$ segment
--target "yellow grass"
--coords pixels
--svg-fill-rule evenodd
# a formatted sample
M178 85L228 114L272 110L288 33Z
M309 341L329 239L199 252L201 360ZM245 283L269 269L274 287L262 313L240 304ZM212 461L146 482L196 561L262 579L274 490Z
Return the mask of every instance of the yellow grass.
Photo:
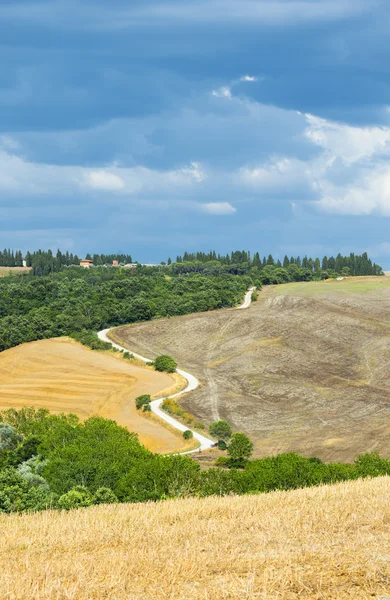
M28 273L32 270L31 269L30 267L0 267L0 278L5 277L12 274L19 274Z
M113 354L94 352L75 342L64 338L38 341L22 345L0 353L0 411L12 407L33 406L37 408L46 408L55 413L75 413L82 419L97 415L112 419L138 434L141 443L155 452L164 453L176 452L189 449L190 445L184 441L180 433L165 427L161 421L145 418L135 407L134 399L141 394L159 395L176 388L183 383L167 374L158 373L152 369L136 365Z
M95 507L67 513L46 512L34 515L0 516L0 597L9 600L246 600L365 600L378 598L390 590L390 477L310 489L256 496L179 500L156 504Z

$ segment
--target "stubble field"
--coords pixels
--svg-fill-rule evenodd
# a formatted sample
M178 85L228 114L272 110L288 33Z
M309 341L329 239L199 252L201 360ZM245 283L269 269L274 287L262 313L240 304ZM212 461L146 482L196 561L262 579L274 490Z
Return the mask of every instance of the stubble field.
M390 278L384 277L349 278L342 281L300 283L264 288L257 301L247 310L226 310L192 315L117 328L114 333L131 349L151 358L164 353L172 355L181 366L198 377L203 385L182 400L183 407L205 423L221 418L228 420L234 428L250 435L255 443L255 457L292 451L328 460L352 461L359 453L373 450L390 457Z
M193 446L192 442L186 443L180 435L168 429L152 416L144 417L135 407L134 399L141 394L147 393L153 395L164 390L167 392L177 387L177 382L167 374L159 373L149 368L134 365L114 355L92 351L69 339L60 338L27 343L0 353L0 410L30 406L49 409L52 413L76 413L82 420L96 415L115 420L119 424L138 434L141 442L152 451L160 453L176 452Z
M8 600L163 600L370 600L386 598L390 588L390 477L349 482L336 485L253 496L178 500L158 503L93 507L64 513L48 511L32 515L0 515L0 581L1 597Z

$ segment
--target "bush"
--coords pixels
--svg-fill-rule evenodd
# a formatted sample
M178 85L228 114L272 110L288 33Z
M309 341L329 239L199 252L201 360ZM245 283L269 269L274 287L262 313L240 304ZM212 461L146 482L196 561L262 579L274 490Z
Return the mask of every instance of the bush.
M173 358L167 355L162 355L158 357L157 357L154 362L154 366L157 371L172 373L176 371L177 367L177 364Z
M143 412L151 412L151 407L150 403L145 403L147 404L144 404L143 408Z
M135 402L137 410L141 409L143 406L145 411L145 406L149 404L151 401L151 396L146 394L136 397Z
M19 443L22 439L20 435L14 427L6 423L0 422L0 451L7 450L11 450L15 448Z
M359 456L358 457L355 462L357 472L359 477L372 477L390 474L390 461L386 459L380 457L379 453L367 453Z
M110 488L102 487L97 490L93 496L93 504L111 504L119 502L115 494Z
M123 353L123 357L126 359L130 360L134 359L134 355L131 353L126 351L126 352Z
M58 500L58 508L65 510L69 510L82 507L87 507L92 505L93 501L92 497L88 489L81 486L77 486L77 487L62 495Z
M183 437L185 440L189 440L193 438L193 432L191 430L187 430L183 432Z

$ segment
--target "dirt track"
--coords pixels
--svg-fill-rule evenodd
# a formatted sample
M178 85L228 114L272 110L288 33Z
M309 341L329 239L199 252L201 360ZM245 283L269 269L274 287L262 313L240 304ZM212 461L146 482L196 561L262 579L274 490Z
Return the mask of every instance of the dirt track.
M329 460L351 460L359 453L374 449L390 457L390 280L386 278L355 278L340 282L291 284L264 289L258 301L246 311L227 310L169 319L119 328L115 332L132 348L151 357L161 353L172 354L182 367L189 370L201 380L203 386L183 399L182 406L206 422L223 417L233 424L235 429L248 433L255 441L256 455L261 456L284 451L295 451Z
M135 408L134 399L144 393L154 394L175 386L175 382L169 375L133 365L119 358L103 353L94 352L74 342L62 339L35 341L0 353L0 411L12 407L33 406L37 408L46 408L55 413L75 413L82 419L97 415L116 420L120 424L137 433L141 442L151 450L161 453L175 452L186 449L185 443L181 437L153 420L142 416Z

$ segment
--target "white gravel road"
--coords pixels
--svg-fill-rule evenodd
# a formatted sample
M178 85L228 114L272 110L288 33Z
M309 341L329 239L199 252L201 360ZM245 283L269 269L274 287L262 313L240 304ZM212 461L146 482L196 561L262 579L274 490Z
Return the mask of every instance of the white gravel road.
M165 398L174 398L184 393L190 392L196 389L199 385L199 380L193 375L177 368L177 372L187 380L187 385L185 389L172 395L159 398L151 402L151 409L153 413L176 429L183 432L187 430L188 428L170 415L160 408ZM147 363L152 361L112 341L108 336L109 328L98 332L99 339L110 344L118 350L126 352L130 352L137 358ZM214 446L215 442L202 435L197 430L192 430L193 435L200 445L197 449L182 454L187 454L208 449ZM244 303L236 309L245 309L249 307L251 303L251 297L255 287L249 289L245 296Z

